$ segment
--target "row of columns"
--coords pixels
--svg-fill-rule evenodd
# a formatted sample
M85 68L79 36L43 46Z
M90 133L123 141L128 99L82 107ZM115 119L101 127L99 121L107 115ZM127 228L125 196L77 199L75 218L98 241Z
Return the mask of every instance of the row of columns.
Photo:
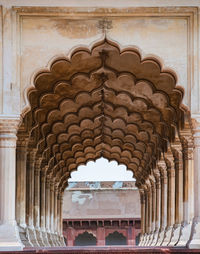
M140 187L141 207L141 226L142 234L139 246L187 246L191 248L200 248L200 239L199 214L200 208L199 197L197 197L200 185L199 181L200 163L200 141L199 137L193 141L192 135L185 131L181 133L181 136L176 138L175 142L170 145L166 154L163 155L157 166L144 184Z
M17 143L17 158L16 177L17 181L16 210L16 218L20 231L20 237L25 246L65 246L62 230L62 214L63 192L58 189L58 183L51 176L47 174L47 167L42 167L42 158L37 158L35 149L27 149L27 139L23 136L19 137Z
M18 137L18 143L16 135L20 119L0 117L0 121L0 250L16 250L21 249L26 245L36 246L40 245L47 246L64 245L62 233L62 192L46 173L46 168L42 167L40 158L36 158L33 164L34 150L28 151L26 145L26 137ZM200 124L195 126L194 133L194 146L188 141L180 140L172 144L168 152L161 160L140 190L141 197L142 235L140 242L140 246L182 246L186 245L191 248L200 248ZM182 138L187 138L187 133L182 133ZM17 157L16 154L16 144L17 146Z

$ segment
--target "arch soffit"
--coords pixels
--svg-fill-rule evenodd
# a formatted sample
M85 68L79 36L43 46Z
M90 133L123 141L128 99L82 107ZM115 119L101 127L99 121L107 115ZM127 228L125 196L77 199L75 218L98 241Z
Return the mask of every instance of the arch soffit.
M35 86L28 93L31 110L24 116L24 121L28 134L35 139L33 145L37 150L38 156L43 158L43 164L49 173L60 179L65 184L70 172L76 169L78 165L84 164L90 160L95 160L102 156L110 160L114 159L119 163L125 164L129 169L133 171L137 180L145 180L149 173L148 170L156 165L161 153L167 151L167 143L174 140L176 129L183 126L185 108L181 105L184 92L182 88L176 85L176 77L173 72L165 71L158 60L151 57L142 59L139 52L132 48L127 48L120 51L119 46L106 39L93 46L91 50L84 48L76 49L72 54L70 59L60 58L53 62L49 71L42 71L35 76L34 82Z

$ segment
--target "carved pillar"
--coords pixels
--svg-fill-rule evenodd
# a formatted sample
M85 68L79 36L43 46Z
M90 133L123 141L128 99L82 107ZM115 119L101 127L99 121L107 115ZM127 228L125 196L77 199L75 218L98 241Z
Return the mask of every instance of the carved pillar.
M0 251L4 251L9 250L11 251L20 250L24 247L20 240L19 235L18 229L16 223L15 216L16 180L16 141L17 139L16 135L19 123L19 119L12 118L8 119L0 118Z
M27 199L26 197L27 205L27 225L28 225L27 229L27 233L28 239L32 246L39 246L39 245L36 238L36 234L34 226L34 170L36 151L36 149L30 148L28 148L27 161L27 185L26 183L27 191Z
M167 224L167 178L166 167L165 163L160 163L163 164L161 168L160 167L161 173L161 222L159 235L157 244L158 246L162 245L164 239L166 226Z
M60 219L60 240L61 246L65 246L65 243L63 235L63 215L62 217L63 213L63 196L64 192L63 189L60 195L60 217L59 215Z
M40 246L44 246L44 244L42 238L40 226L40 178L41 164L42 158L40 157L38 158L37 158L35 163L34 182L34 222L36 234L36 236L38 243Z
M49 242L48 241L46 230L46 169L44 168L41 172L41 199L40 214L41 212L40 222L42 233L42 239L45 246L50 246Z
M151 231L152 215L152 192L150 182L149 182L147 186L148 186L147 189L147 204L148 214L147 229L148 238L145 244L145 246L148 246L151 239Z
M18 136L17 145L17 153L16 170L17 178L16 176L17 181L16 196L16 219L19 226L24 229L26 228L26 166L27 148L28 140L27 136L23 135L22 136Z
M200 249L200 124L196 122L195 124L194 135L194 181L194 201L195 199L194 206L194 216L193 220L191 237L189 242L188 247L191 248Z
M138 191L140 192L140 196L141 210L141 235L140 239L139 246L142 246L143 245L145 230L145 198L144 191L145 190L141 189Z
M151 180L151 208L152 212L151 219L151 237L148 245L150 245L151 246L153 242L155 229L156 212L156 193L155 184L154 180Z
M143 245L145 246L148 240L148 217L149 219L148 212L148 193L146 188L144 189L145 205L145 229L144 240Z
M56 242L55 241L56 246L59 246L58 239L58 231L57 220L58 222L57 216L57 212L58 208L57 207L58 191L58 187L56 183L55 182L54 197L54 230L55 238L54 238Z
M61 236L60 227L60 212L61 204L60 206L61 200L61 195L58 189L57 202L57 227L58 237L58 241L59 247L61 245L60 240L60 234Z
M168 182L168 186L167 191L168 189L167 202L167 226L165 234L165 237L162 245L165 246L167 246L170 242L172 235L173 230L173 226L175 222L175 172L173 160L173 156L172 155L168 155L166 161L167 159L167 170Z
M156 208L155 213L155 228L153 240L151 244L151 246L155 246L157 244L159 231L160 229L160 222L161 206L161 187L160 178L160 174L158 170L155 170L154 172L155 180L156 180L155 184L156 192L155 190L156 194L156 200L155 204Z
M172 236L169 246L173 246L177 244L179 240L180 236L181 228L181 224L183 220L183 163L182 148L180 144L174 144L176 145L172 145L172 151L174 156L175 170L175 224L174 224Z
M192 134L190 129L186 129L188 130L181 131L181 141L183 149L183 187L184 185L183 194L183 220L181 229L180 238L176 246L186 246L190 238L192 225L192 220L194 216L194 178L193 180L194 174L193 154L194 148L194 142Z
M50 178L48 175L46 178L46 184L45 188L46 186L45 193L45 215L46 229L48 240L48 241L51 247L53 245L50 235Z
M50 224L51 238L53 246L57 246L56 245L54 238L54 229L55 231L54 226L54 183L53 179L50 183Z

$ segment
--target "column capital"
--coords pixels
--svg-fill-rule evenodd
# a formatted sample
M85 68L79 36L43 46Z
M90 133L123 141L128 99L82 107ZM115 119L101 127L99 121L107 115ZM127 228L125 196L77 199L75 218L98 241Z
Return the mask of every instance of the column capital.
M0 147L11 147L15 148L16 147L16 143L17 137L16 135L19 127L20 120L19 118L9 117L4 117L0 116Z

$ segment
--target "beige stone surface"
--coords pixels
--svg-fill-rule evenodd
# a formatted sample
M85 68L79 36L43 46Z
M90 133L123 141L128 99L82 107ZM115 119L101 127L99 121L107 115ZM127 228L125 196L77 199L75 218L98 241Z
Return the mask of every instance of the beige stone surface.
M69 189L65 190L63 201L63 219L80 219L103 218L140 218L140 202L139 191L135 188L122 188L116 189L111 187L109 188L87 188L81 187L77 188L75 186L73 189Z

